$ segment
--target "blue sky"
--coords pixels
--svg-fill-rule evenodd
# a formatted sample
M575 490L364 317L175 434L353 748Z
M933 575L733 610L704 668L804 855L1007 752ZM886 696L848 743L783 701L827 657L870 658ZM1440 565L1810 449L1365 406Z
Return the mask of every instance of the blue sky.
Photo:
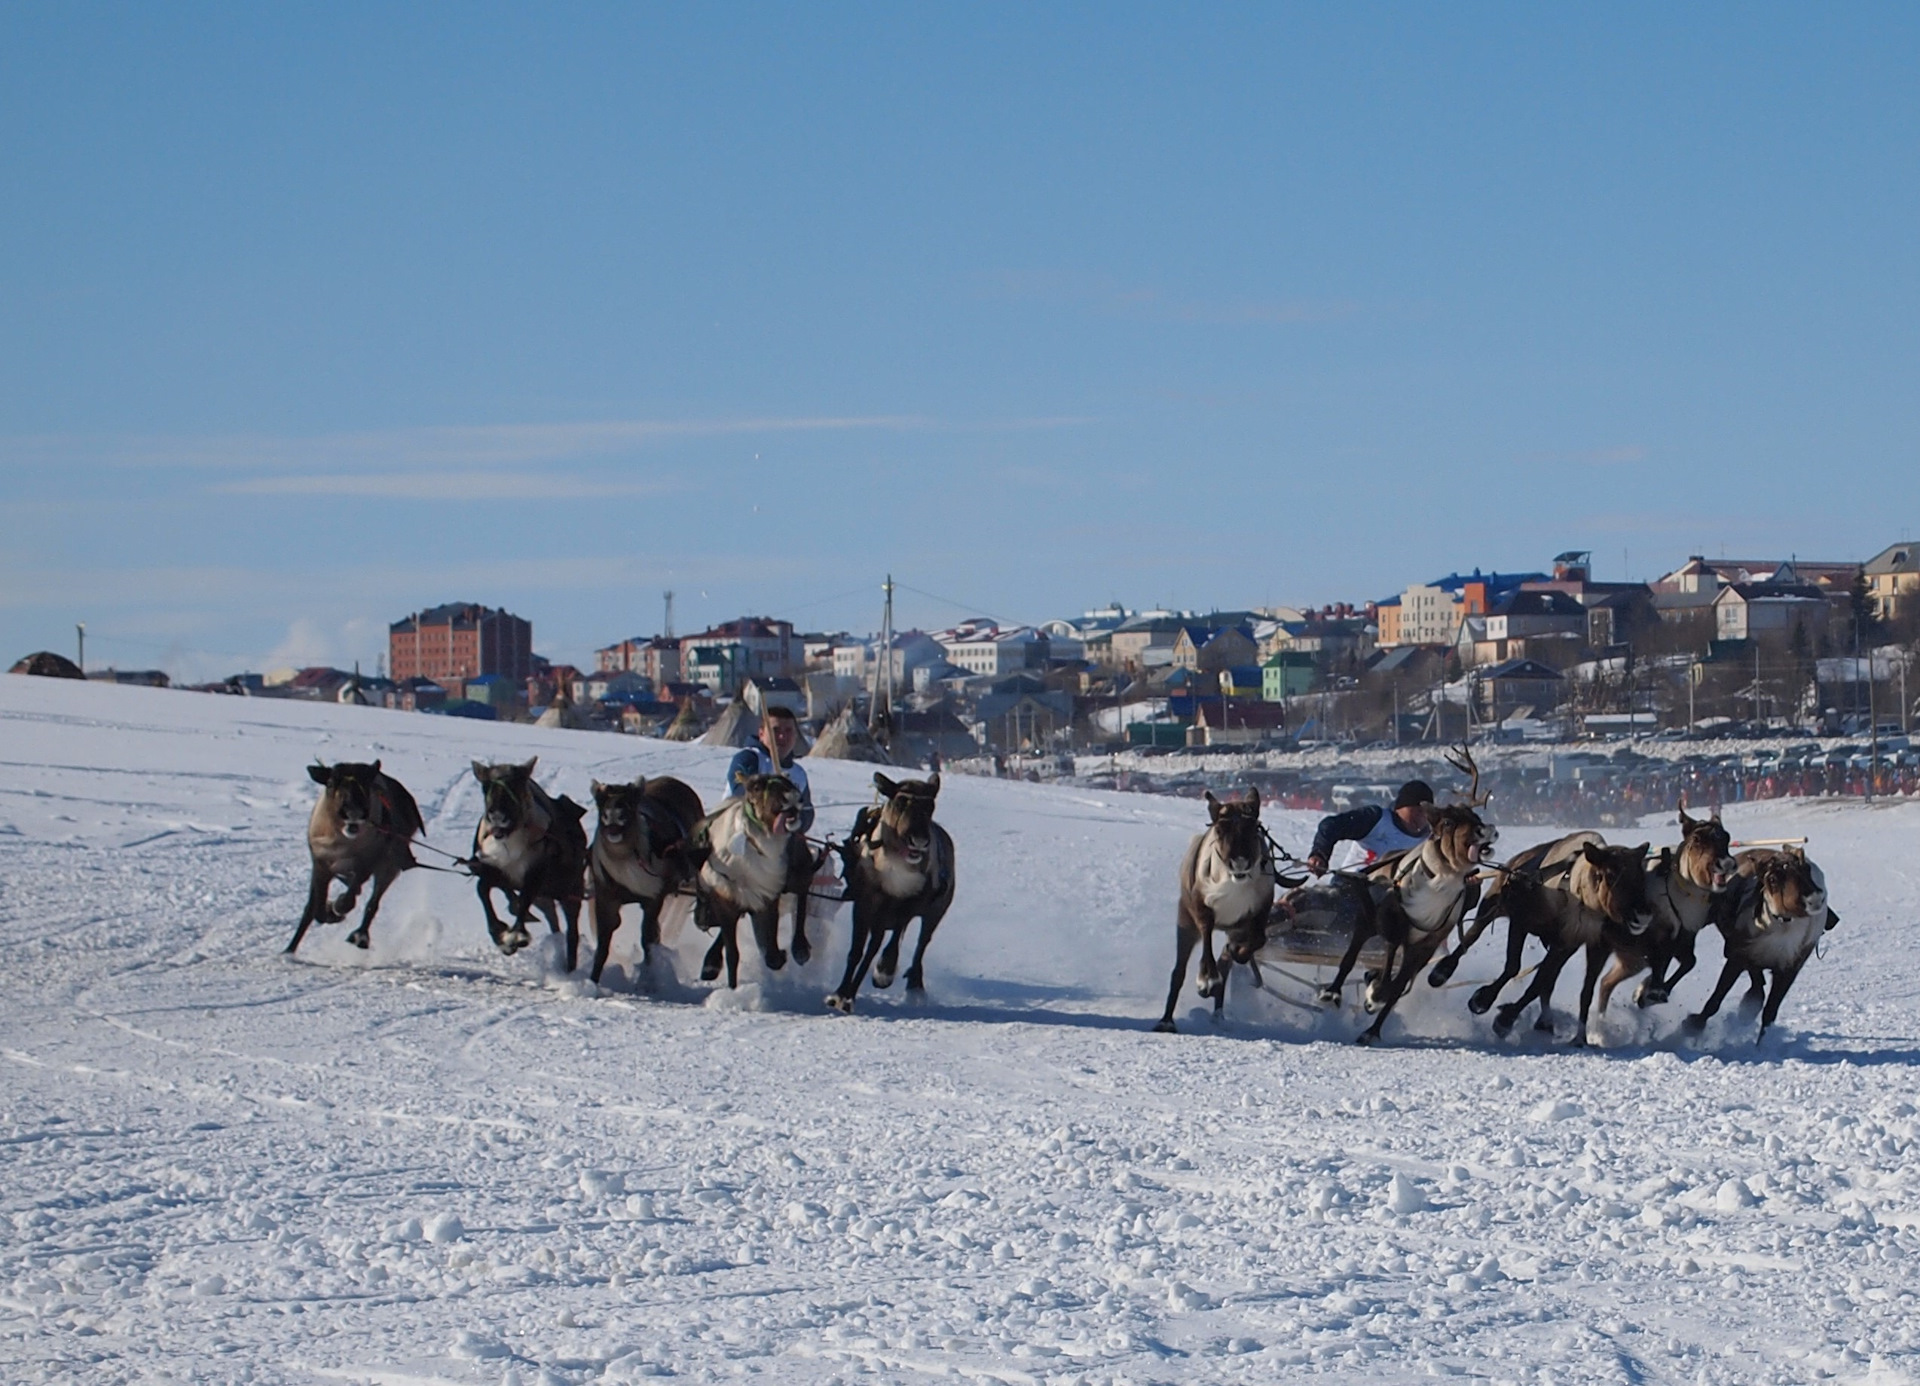
M541 651L562 659L658 626L661 588L676 589L679 627L769 610L821 628L874 626L881 574L901 577L903 622L1045 618L1115 599L1196 606L1367 599L1457 567L1535 567L1563 548L1593 548L1601 576L1651 576L1694 551L1860 558L1920 528L1920 11L1911 6L709 7L87 6L0 7L0 654L71 647L74 621L89 623L91 659L204 675L277 662L374 660L388 620L439 600L479 599L529 616Z

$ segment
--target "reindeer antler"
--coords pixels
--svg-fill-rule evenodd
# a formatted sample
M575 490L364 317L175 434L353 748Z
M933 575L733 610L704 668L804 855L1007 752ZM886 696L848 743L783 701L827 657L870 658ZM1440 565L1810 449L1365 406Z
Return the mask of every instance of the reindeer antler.
M1476 808L1484 806L1491 800L1491 790L1483 794L1479 791L1481 774L1468 746L1463 743L1445 755L1446 762L1456 770L1471 777L1471 783L1464 801L1471 807Z

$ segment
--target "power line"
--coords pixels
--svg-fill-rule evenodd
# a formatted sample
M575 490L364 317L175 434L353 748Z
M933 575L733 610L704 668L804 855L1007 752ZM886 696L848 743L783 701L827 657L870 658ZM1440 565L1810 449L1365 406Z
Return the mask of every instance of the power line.
M998 623L1000 618L976 605L955 601L896 581L895 586L901 590L914 593L958 610L964 611Z

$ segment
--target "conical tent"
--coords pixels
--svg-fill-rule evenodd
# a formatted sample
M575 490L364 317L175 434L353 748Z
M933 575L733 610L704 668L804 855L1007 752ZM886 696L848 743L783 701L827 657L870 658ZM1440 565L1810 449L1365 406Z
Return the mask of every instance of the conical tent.
M691 698L681 701L678 713L664 734L664 739L677 742L690 742L699 738L700 730L698 719L694 712Z
M810 757L821 759L835 759L885 764L891 763L886 753L873 739L867 728L855 718L852 706L848 705L823 730L811 749Z
M753 745L758 735L759 719L737 696L700 740L700 744L712 746L739 748Z

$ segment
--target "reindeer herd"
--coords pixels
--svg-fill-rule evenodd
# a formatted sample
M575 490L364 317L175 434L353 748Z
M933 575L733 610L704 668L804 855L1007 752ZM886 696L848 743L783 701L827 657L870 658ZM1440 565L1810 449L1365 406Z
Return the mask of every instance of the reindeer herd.
M841 858L838 899L852 902L852 941L843 981L825 1000L829 1008L847 1014L870 967L876 987L887 988L897 972L902 936L916 917L921 925L905 983L909 992L923 991L925 950L954 896L954 851L951 837L932 820L941 777L900 782L875 774L879 805L861 810L845 842L814 843L800 832L801 795L793 779L778 774L747 777L742 795L727 799L709 815L693 788L670 776L591 786L598 820L590 842L585 829L586 809L565 795L552 796L533 778L538 759L516 764L472 763L484 802L470 852L443 868L472 876L493 943L509 956L530 944L528 925L537 910L557 935L564 921L566 970L578 969L582 905L592 898L595 939L590 978L599 983L625 906L640 906L642 967L660 942L660 913L671 895L692 894L694 924L715 936L702 964L702 981L716 980L724 964L729 988L738 986L740 920L747 919L768 970L810 959L806 913L830 854ZM373 888L349 942L365 950L381 898L401 872L419 865L412 852L424 823L410 792L377 762L309 766L321 793L307 825L312 873L306 908L285 951L295 953L311 924L344 921L369 882ZM790 946L778 944L781 901L793 899ZM494 908L496 891L507 901L507 921Z
M1463 955L1498 919L1508 921L1502 974L1472 992L1466 1004L1502 1037L1537 1003L1536 1030L1553 1030L1552 994L1562 972L1578 953L1586 960L1574 1044L1585 1044L1596 989L1603 1012L1620 984L1645 972L1633 999L1640 1006L1660 1005L1695 964L1697 935L1710 926L1721 932L1725 965L1708 1002L1685 1023L1701 1029L1744 974L1763 1035L1822 934L1837 924L1819 868L1793 843L1735 853L1717 812L1698 820L1680 808L1678 845L1611 846L1597 832L1576 832L1497 863L1477 769L1463 751L1452 762L1473 781L1463 801L1434 809L1420 846L1315 882L1280 865L1295 862L1261 824L1258 792L1225 802L1208 793L1209 826L1192 840L1180 863L1175 965L1159 1030L1170 1032L1193 952L1199 950L1198 991L1222 1015L1230 971L1239 964L1263 987L1262 967L1290 962L1335 968L1316 1000L1337 1009L1350 975L1370 948L1379 961L1364 974L1363 1008L1375 1017L1357 1041L1375 1043L1387 1017L1424 974L1430 987L1446 987ZM877 805L860 810L844 842L818 842L802 834L800 789L786 775L758 775L708 814L695 790L671 776L592 786L597 825L589 841L583 806L540 787L529 762L472 765L484 802L469 854L438 867L472 876L492 941L508 956L527 946L536 911L564 938L567 971L578 969L581 908L591 898L595 947L589 975L598 984L625 906L639 906L643 968L661 941L661 909L674 895L692 896L694 925L713 936L700 977L739 986L739 923L745 918L767 969L809 961L808 902L830 881L832 900L852 902L852 937L841 985L824 999L829 1010L848 1014L870 969L877 988L894 981L907 927L921 921L905 987L923 992L925 950L954 898L955 844L934 818L941 778L897 781L876 773ZM307 826L312 873L306 906L286 951L296 952L311 925L345 921L368 884L372 889L350 943L364 949L383 894L410 867L424 822L410 793L377 762L310 766L321 793ZM787 948L778 939L782 900L793 900ZM1545 956L1523 970L1527 940L1538 939ZM1510 984L1531 977L1523 993L1501 1005ZM820 874L837 855L839 876Z

